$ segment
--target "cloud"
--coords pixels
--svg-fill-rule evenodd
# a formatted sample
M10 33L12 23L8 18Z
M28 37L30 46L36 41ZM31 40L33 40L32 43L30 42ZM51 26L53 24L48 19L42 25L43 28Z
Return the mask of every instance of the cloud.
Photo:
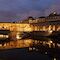
M60 0L0 0L0 21L15 21L23 19L28 17L29 16L37 17L50 14L50 12L52 12L54 10L58 12L60 12Z

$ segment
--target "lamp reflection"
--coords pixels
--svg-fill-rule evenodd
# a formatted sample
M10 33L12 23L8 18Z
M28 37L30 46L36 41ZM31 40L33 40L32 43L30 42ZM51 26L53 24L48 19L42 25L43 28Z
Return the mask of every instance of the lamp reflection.
M55 48L56 44L58 47L60 47L60 44L59 43L55 44L54 42L49 39L47 40L38 40L26 39L19 39L21 40L17 40L8 42L4 42L0 43L0 48L20 48L29 47L29 50L33 50L31 49L38 51L38 48L43 47L51 48ZM34 48L31 48L32 47ZM36 47L37 47L37 48L36 49Z

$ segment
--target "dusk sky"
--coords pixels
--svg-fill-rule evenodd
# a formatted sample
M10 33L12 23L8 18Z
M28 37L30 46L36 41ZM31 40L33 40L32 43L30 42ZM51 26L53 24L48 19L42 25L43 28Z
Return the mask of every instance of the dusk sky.
M10 22L17 21L27 18L29 16L38 17L42 16L46 16L50 14L51 12L56 11L58 13L60 13L60 0L0 0L0 22L7 22L5 21Z

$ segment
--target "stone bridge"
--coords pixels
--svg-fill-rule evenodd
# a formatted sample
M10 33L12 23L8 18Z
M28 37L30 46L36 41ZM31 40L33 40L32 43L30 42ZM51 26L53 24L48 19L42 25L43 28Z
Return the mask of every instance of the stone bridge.
M17 40L15 39L16 37L19 38L19 35L21 31L22 33L25 32L38 31L60 31L60 24L55 24L57 25L53 24L41 23L31 23L33 24L29 23L31 24L27 23L0 23L0 30L9 30L11 33L9 35L11 38Z
M38 31L50 31L48 30L59 31L60 29L60 24L56 24L55 26L55 24L51 24L41 23L34 23L36 24L32 23L33 24L25 23L0 23L0 30L5 30L3 29L8 30L16 32L20 32L18 31L23 32Z

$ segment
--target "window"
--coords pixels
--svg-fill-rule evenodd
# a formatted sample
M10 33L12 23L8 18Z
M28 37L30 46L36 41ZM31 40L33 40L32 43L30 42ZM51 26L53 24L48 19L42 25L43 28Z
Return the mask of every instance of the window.
M29 20L29 23L32 23L32 20Z

